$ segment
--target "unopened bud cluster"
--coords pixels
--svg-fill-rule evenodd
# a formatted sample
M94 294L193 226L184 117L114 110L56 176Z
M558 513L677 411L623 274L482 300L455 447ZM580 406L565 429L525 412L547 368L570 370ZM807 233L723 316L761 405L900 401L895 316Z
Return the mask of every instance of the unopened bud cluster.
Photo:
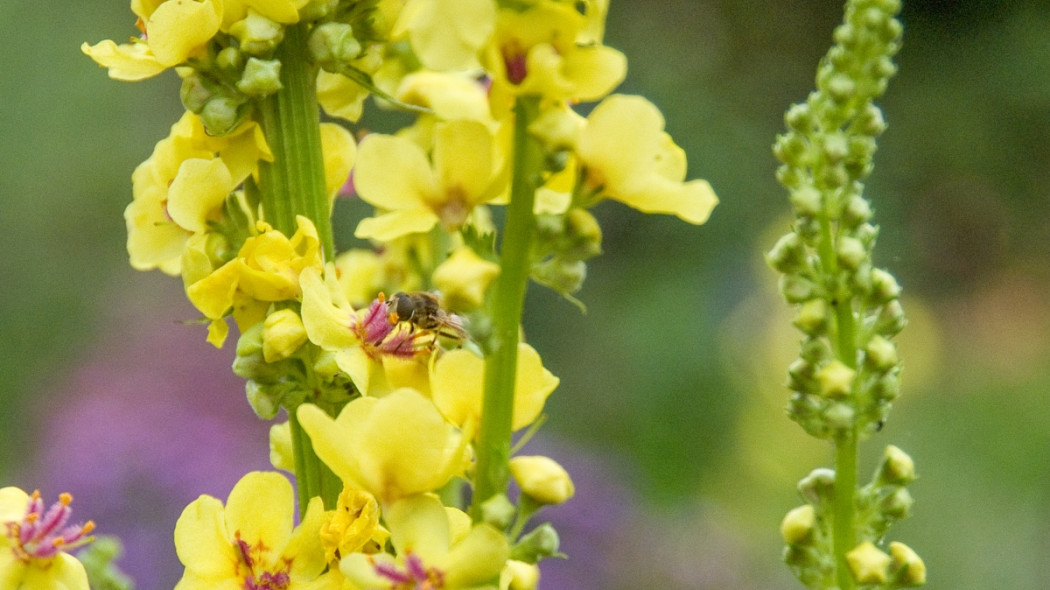
M913 460L897 447L890 445L886 450L870 482L860 490L856 498L857 509L855 519L858 543L847 555L847 562L856 584L884 588L901 588L919 586L925 584L925 564L915 552L903 543L890 542L888 554L877 546L892 523L907 516L913 500L905 487L916 478ZM781 522L781 535L785 543L783 559L804 585L816 589L836 587L832 540L833 505L835 490L835 472L826 468L817 468L799 482L797 491L806 503L789 511Z
M882 93L895 68L891 60L900 45L901 26L894 16L900 4L893 0L868 0L851 3L844 23L835 32L836 44L822 63L817 76L818 87L803 104L794 105L785 116L788 131L776 139L775 152L782 163L777 177L789 191L795 218L791 233L782 237L767 255L767 262L781 274L780 289L786 300L797 307L794 324L805 336L800 356L790 367L788 385L795 393L788 406L789 415L812 435L822 438L840 437L857 430L868 435L884 422L892 401L898 396L900 364L892 338L906 323L899 301L900 289L892 275L872 264L872 251L878 231L870 222L873 212L862 194L862 181L871 171L876 137L886 128L880 110L871 102Z
M178 69L182 82L180 97L187 110L199 116L210 134L220 136L233 130L250 115L254 100L270 96L282 88L279 48L286 34L286 25L250 9L243 18L231 24L226 33L215 34L201 57L191 60ZM314 0L298 10L299 22L315 22L307 42L310 60L325 71L358 74L358 79L367 80L369 75L361 68L366 46L372 39L372 20L363 18L361 11L348 9L334 0Z

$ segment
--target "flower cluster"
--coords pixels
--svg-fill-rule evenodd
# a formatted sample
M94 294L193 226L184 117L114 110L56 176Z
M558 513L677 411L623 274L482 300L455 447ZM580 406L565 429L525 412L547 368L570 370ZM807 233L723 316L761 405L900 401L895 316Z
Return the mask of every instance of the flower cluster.
M587 260L601 252L601 229L588 209L609 198L646 213L672 214L692 224L704 224L718 200L706 180L686 180L686 156L666 132L660 110L642 97L611 94L626 74L626 58L602 42L607 2L600 0L132 0L140 35L127 43L84 44L83 51L117 79L140 81L172 67L182 80L181 99L187 111L133 175L133 201L126 210L131 265L182 276L187 295L209 326L207 340L220 348L228 338L232 317L239 334L233 371L246 379L249 403L261 418L289 417L270 431L273 464L296 475L301 523L292 528L292 487L277 473L248 473L224 503L204 495L185 510L175 530L176 546L186 569L179 590L226 585L245 588L534 588L538 578L537 561L558 553L556 533L547 525L525 529L536 510L569 499L575 491L568 473L548 457L512 456L511 433L537 428L547 398L559 383L520 334L522 299L530 278L570 298L583 284ZM335 198L345 186L375 210L356 225L355 235L371 246L335 252L330 218ZM357 122L370 95L379 106L413 114L412 123L392 133L368 133L357 141L344 125ZM582 101L599 102L585 118L574 109ZM521 489L516 504L507 495L511 476ZM319 109L340 123L320 123Z
M900 359L892 339L905 325L898 284L890 273L872 265L872 253L877 233L868 201L862 195L864 178L871 172L876 137L886 128L881 112L873 103L884 91L896 68L892 59L899 48L902 28L894 16L900 9L899 0L853 0L847 4L845 21L834 33L835 44L818 68L817 88L804 103L792 106L785 116L788 131L777 138L774 151L782 163L776 176L789 191L795 219L791 232L781 238L767 255L768 264L781 274L780 292L796 309L794 324L804 335L800 356L789 368L788 386L793 392L787 414L812 436L830 439L836 448L836 470L817 469L798 485L806 504L791 511L784 519L785 561L808 588L896 588L923 584L926 570L920 559L902 543L890 543L890 556L877 547L892 522L907 515L912 500L905 487L915 476L910 457L891 445L872 482L857 491L857 442L880 431L899 392Z

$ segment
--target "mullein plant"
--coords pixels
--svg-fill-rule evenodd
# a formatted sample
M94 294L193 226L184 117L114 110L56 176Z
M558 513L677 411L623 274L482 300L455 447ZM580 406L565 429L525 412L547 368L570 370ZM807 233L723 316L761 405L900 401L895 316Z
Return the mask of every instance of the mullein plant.
M181 277L186 294L207 326L206 341L220 348L236 334L234 372L245 379L248 402L258 416L272 421L269 454L276 471L247 473L224 499L203 495L187 507L175 525L173 543L186 570L176 589L535 589L542 559L560 555L555 529L533 519L542 507L563 503L575 494L571 477L554 459L517 453L543 420L544 402L559 384L520 330L526 284L532 279L576 302L588 259L600 253L602 233L589 208L608 198L647 213L671 214L697 226L705 222L718 200L706 180L686 181L686 155L666 133L661 112L643 97L611 94L626 75L625 55L602 44L607 0L131 0L137 34L124 44L108 40L81 49L116 79L136 82L175 69L185 112L132 175L132 201L125 211L131 265ZM0 586L88 588L84 566L63 551L89 542L93 523L67 529L69 495L43 516L40 495L0 489ZM331 220L335 198L348 191L375 208L355 229L368 247L336 252ZM353 130L370 95L377 107L407 112L413 122L390 134ZM131 584L105 567L115 550L110 545L82 558L99 584L125 588ZM576 113L577 104L597 102L586 116Z
M799 358L788 369L788 386L792 391L787 414L811 436L831 441L834 451L834 468L817 468L799 482L798 489L804 504L788 512L781 525L785 561L802 584L814 590L895 589L925 584L925 564L911 548L897 541L882 546L890 524L908 515L913 500L906 487L917 477L912 459L895 445L887 446L869 483L858 483L858 444L882 429L893 401L899 396L901 362L892 339L905 325L898 283L890 273L873 265L872 253L877 233L869 203L862 195L864 178L871 172L877 137L886 127L881 111L874 104L897 69L892 59L901 44L902 26L895 17L900 8L899 0L848 0L843 24L834 31L834 45L818 67L816 88L803 103L792 106L784 116L788 130L778 137L773 150L782 163L776 175L789 192L794 218L792 229L768 252L767 261L780 274L780 292L795 309L794 324L803 335Z

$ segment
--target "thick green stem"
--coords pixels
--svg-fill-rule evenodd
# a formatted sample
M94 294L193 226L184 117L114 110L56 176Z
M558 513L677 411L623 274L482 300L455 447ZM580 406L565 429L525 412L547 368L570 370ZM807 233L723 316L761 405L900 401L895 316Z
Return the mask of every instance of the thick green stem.
M529 136L528 127L538 112L538 101L531 97L520 97L515 106L515 119L513 169L510 203L508 207L502 245L500 274L497 280L493 296L493 333L485 364L485 386L482 416L476 449L477 461L472 515L475 520L481 520L481 504L495 495L505 492L509 478L508 462L510 457L512 417L517 364L517 347L526 287L530 272L530 253L534 230L534 199L543 159L542 148Z
M325 177L320 135L319 111L316 96L316 67L308 63L306 42L308 31L307 24L286 27L285 37L275 56L281 61L281 90L258 103L259 121L273 156L273 162L260 162L259 184L264 220L289 237L297 230L296 215L303 215L313 222L318 232L326 260L331 260L334 252L329 203L325 188ZM308 437L301 429L291 407L289 411L300 513L304 513L310 498L321 495L328 509L333 508L341 487L338 480L314 453Z
M840 590L849 590L855 587L854 580L846 559L846 554L856 546L856 533L854 525L855 515L855 494L858 480L857 469L857 443L856 428L835 443L835 483L833 505L833 548L836 559L837 582Z
M274 158L273 163L261 162L259 175L265 219L283 233L290 236L296 229L295 217L300 214L308 217L316 226L327 261L332 259L334 249L330 216L330 207L325 185L325 176L320 134L320 117L316 94L317 69L306 60L306 42L308 31L305 24L286 27L284 40L276 54L281 63L281 77L282 89L259 103L260 122Z

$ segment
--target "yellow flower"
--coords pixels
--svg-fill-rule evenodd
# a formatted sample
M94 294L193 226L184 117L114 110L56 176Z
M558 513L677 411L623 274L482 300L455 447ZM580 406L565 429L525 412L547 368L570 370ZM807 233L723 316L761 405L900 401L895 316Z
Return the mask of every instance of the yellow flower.
M228 30L230 25L245 18L251 10L272 21L283 24L292 24L299 21L298 10L307 4L310 0L223 0L223 31Z
M298 417L305 432L309 435L316 454L349 486L367 491L385 505L398 499L439 488L455 475L462 473L467 463L467 438L444 420L431 401L412 389L402 388L382 398L359 398L346 405L337 418L333 419L315 406L306 403L298 408Z
M444 354L433 363L431 371L431 385L433 402L447 419L463 428L480 423L484 386L484 359L465 349L457 349ZM547 398L558 385L559 380L544 367L538 353L529 344L519 343L512 424L512 430L518 430L532 423L540 414Z
M369 493L349 487L344 487L343 491L339 494L335 510L328 512L319 533L325 549L326 560L336 568L341 557L356 552L366 552L373 553L383 546L389 534L379 523L380 511L376 499Z
M319 531L324 520L323 502L317 496L311 500L300 524L293 529L294 503L292 487L284 476L273 472L253 472L247 474L234 486L225 504L211 496L203 495L186 507L176 524L174 535L177 555L186 568L175 590L212 590L216 588L281 588L285 590L338 590L339 579L330 572L324 573L326 562Z
M264 319L267 307L273 302L292 300L300 298L299 274L307 267L321 267L320 244L316 229L310 220L302 216L297 216L297 232L289 238L260 221L260 234L246 240L237 257L200 279L188 285L186 290L188 298L215 325L224 325L223 318L232 308L232 314L241 332ZM216 334L209 334L209 342L220 348L226 335L220 326Z
M508 102L507 96L526 94L541 95L555 100L572 102L597 100L612 91L626 76L626 58L621 52L600 44L595 35L598 30L587 16L580 14L572 3L543 0L522 11L510 8L499 11L494 41L489 44L485 57L487 69L493 73L492 101L498 105Z
M433 279L435 285L450 308L462 311L479 308L484 301L484 296L490 284L500 272L499 264L480 258L470 247L462 246L453 251L445 261L434 270Z
M140 270L159 268L170 275L181 272L181 257L191 237L206 231L210 222L220 219L223 201L230 192L255 170L259 159L273 160L259 126L249 121L224 137L209 136L199 118L191 113L186 113L172 128L168 137L158 142L150 158L137 167L132 177L134 199L124 212L129 237L127 245L132 266Z
M340 125L329 123L322 123L320 129L326 184L326 192L330 199L334 199L338 192L346 183L352 169L356 155L356 144L352 134Z
M345 299L333 267L329 265L323 279L318 269L308 268L299 277L302 288L302 318L309 340L323 349L334 353L337 366L350 377L358 391L365 395L382 395L402 386L412 386L421 390L428 389L425 364L421 358L428 350L418 345L418 337L426 335L397 326L390 321L388 308L382 300L376 299L364 311L356 312Z
M361 141L354 181L356 190L363 200L387 212L361 221L355 234L359 238L369 238L385 241L407 234L428 231L439 223L448 230L459 229L475 207L496 197L504 188L505 178L499 174L493 139L487 128L483 124L473 121L458 120L436 125L432 164L423 150L409 140L398 137L374 134Z
M85 42L80 49L101 66L108 68L110 77L128 81L135 81L153 76L170 67L184 63L190 58L204 51L206 45L219 30L222 19L223 0L169 0L158 4L150 3L149 7L140 2L133 2L132 7L139 16L145 40L118 45L109 39L92 46Z
M644 98L634 96L614 95L601 102L587 118L587 125L580 133L577 150L586 186L600 195L617 200L643 212L673 214L690 223L703 224L718 201L707 180L683 182L686 172L685 154L664 131L664 120L658 109Z
M403 9L392 34L397 37L406 32L421 63L429 69L438 71L479 68L477 56L480 49L490 37L495 27L495 3L491 0L409 0Z
M89 586L86 572L81 562L67 552L94 540L87 535L94 529L94 523L90 521L82 525L66 526L71 514L70 504L73 498L68 494L61 494L59 502L46 509L39 493L28 494L16 487L0 488L0 588L21 589L37 589L88 590Z
M506 564L510 550L505 534L486 524L476 524L469 528L463 536L456 537L451 515L436 498L430 495L415 495L398 501L384 509L384 515L391 531L391 541L398 555L354 553L344 557L340 564L340 570L353 583L362 588L398 590L408 588L439 588L446 590L473 588L497 577Z

